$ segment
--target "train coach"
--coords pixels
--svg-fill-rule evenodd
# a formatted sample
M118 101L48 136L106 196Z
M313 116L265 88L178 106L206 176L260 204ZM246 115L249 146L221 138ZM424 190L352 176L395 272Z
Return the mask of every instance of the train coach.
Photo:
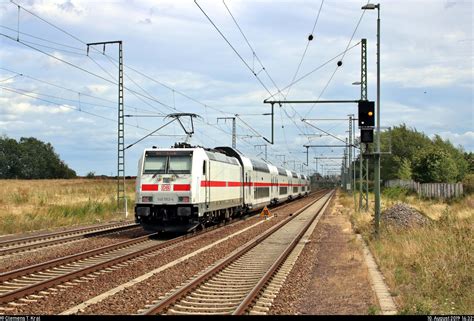
M147 230L186 232L206 225L220 222L250 211L254 211L270 205L301 197L310 192L310 182L307 176L276 166L264 161L248 158L235 149L228 147L218 147L211 149L191 146L187 144L177 144L172 148L165 149L157 148L145 149L139 160L136 187L135 219Z

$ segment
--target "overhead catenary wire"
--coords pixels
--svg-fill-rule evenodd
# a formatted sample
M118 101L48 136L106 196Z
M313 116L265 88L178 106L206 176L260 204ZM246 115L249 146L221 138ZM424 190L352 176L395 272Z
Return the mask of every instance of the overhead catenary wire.
M215 24L197 2L197 0L194 0L194 2L201 11L222 37L232 49L234 52L251 72L256 78L260 84L264 87L267 92L270 92L266 85L263 82L258 76L255 72L248 64L238 52L230 42Z
M16 75L9 78L18 77L22 77L26 78L51 86L77 94L88 97L98 100L110 103L116 104L116 101L109 100L102 97L99 97L83 92L70 88L56 84L28 75L24 73L20 73L4 67L0 67L1 70L4 70L11 73L15 73ZM131 108L142 111L149 112L156 112L150 110L132 106L132 105L127 104L124 106Z
M218 109L212 106L207 105L184 93L163 83L158 81L147 75L128 65L124 64L125 67L145 77L150 80L155 82L168 89L176 91L177 93L197 103L215 110L225 114L231 114L233 113L228 113ZM11 2L30 14L56 29L64 33L75 40L87 46L87 43L60 27L59 27L29 10L13 1ZM42 38L35 37L44 41L50 41ZM92 47L94 51L101 52L94 47ZM80 48L69 46L71 48L80 49ZM107 56L113 59L113 58L104 53L101 53ZM67 46L67 45L55 43L59 45ZM31 35L29 35L29 36L36 37Z
M61 28L57 26L42 18L38 15L12 1L12 2L20 8L20 7L27 12L31 14L41 20L50 25L56 29L61 31L78 41L84 44L86 44L85 43L75 36ZM34 50L38 51L55 59L60 60L56 56L49 54L39 49L32 46L30 46L24 43L21 44L25 45ZM70 65L77 68L81 69L81 67L77 66L73 66L75 65L71 63L64 60L62 62ZM92 75L97 76L93 73L83 68L81 70ZM98 76L102 79L105 81L107 81L105 77ZM112 81L108 81L110 83L115 84L117 84ZM206 104L202 104L206 108ZM145 97L145 94L140 96ZM150 99L150 96L145 98ZM207 106L211 108L213 107L211 106ZM18 42L21 43L19 40ZM163 105L167 106L166 104ZM223 111L218 110L221 112ZM157 102L160 103L162 102ZM227 113L230 114L232 113Z
M20 7L37 18L58 30L62 31L63 32L74 39L84 44L86 44L86 43L70 33L48 21L45 19L27 9L22 7L18 5ZM201 103L203 105L206 110L208 107L212 109L216 110L222 113L226 112L224 112L214 107ZM199 103L200 103L200 102L185 94L181 92L176 91L189 99L193 100ZM211 125L207 123L204 124L209 125L215 128L217 127ZM132 67L128 66L126 67L129 69ZM137 71L136 68L134 71L138 72ZM231 113L226 113L227 114L233 114ZM98 50L94 48L97 52ZM165 86L167 85L162 84ZM142 75L144 75L143 72Z
M302 55L295 72L290 83L292 83L296 78L298 74L309 47L310 42L313 41L308 38L305 48ZM321 3L315 20L310 36L313 36L316 26L319 20L320 14L325 0L321 0ZM287 98L291 89L291 85L286 92L286 96Z
M70 49L74 49L78 51L82 51L85 55L86 54L86 50L83 48L81 48L64 44L50 40L28 33L24 32L19 32L20 35L23 35L29 37L49 43L65 47ZM8 27L3 25L0 25L0 28L2 28L15 32L17 32L17 30Z
M11 40L26 46L34 50L44 54L50 57L66 64L70 66L80 70L105 81L114 85L119 85L114 81L106 78L88 70L68 61L64 60L42 50L24 43L21 40L17 41L11 37L0 32L0 36L3 36ZM172 107L162 102L155 98L146 96L131 89L125 86L124 85L124 89L125 89L136 94L140 96L148 99L168 108L173 109Z
M56 105L62 107L80 112L110 121L116 123L116 119L109 118L104 116L87 111L76 108L68 105L62 104L45 99L34 96L27 93L25 93L6 87L0 85L0 88L7 91L11 92L37 100L45 102ZM142 127L129 124L125 125L145 130L149 130L147 129Z
M27 12L31 14L54 28L63 32L74 39L86 45L86 43L77 37L73 35L65 30L51 23L45 19L25 8L17 4L13 1L11 1L11 2L20 7ZM130 91L152 100L166 107L173 108L157 100L138 93L129 89L129 88L124 87L124 89L126 89ZM100 78L110 83L117 84L113 81L110 81L103 77L86 70L80 67L78 68L92 75L98 76ZM26 45L32 49L36 50L45 54L55 59L57 59L57 57L56 57L36 48ZM79 66L73 66L75 65L64 60L61 62L64 62L72 66L77 68ZM1 35L6 36L7 38L11 38L9 36L2 34L0 34ZM98 51L96 48L92 47L94 50ZM213 108L210 106L206 106L211 108ZM207 125L209 124L205 123L203 123Z
M224 0L222 1L232 19L240 32L251 51L252 51L253 57L255 57L266 74L274 86L283 97L284 100L285 97L274 80L273 79L265 67L256 53L253 47L248 40L243 31L227 5ZM251 68L247 63L237 51L230 43L227 39L219 29L201 7L197 4L196 0L195 1L196 4L206 17L216 29L219 33L226 41L229 45L244 63L247 67L255 76L259 81L267 92L271 94L268 88L264 84L255 72L255 70ZM294 120L290 118L298 130L304 134L305 134ZM290 107L294 110L297 115L298 113L290 104Z
M320 65L305 74L289 84L280 90L282 91L286 90L289 87L297 83L306 78L312 74L335 60L339 57L359 45L361 43L360 41L345 50L339 53L335 56L329 59ZM266 102L270 99L275 98L273 97L280 93L276 92L265 99Z
M82 105L88 105L98 107L106 108L114 110L116 110L116 108L115 107L98 104L91 103L78 100L69 99L53 95L46 94L40 93L25 89L10 87L1 86L3 87L1 88L6 88L23 92L47 97L52 98L60 99L66 101L75 103L79 103Z

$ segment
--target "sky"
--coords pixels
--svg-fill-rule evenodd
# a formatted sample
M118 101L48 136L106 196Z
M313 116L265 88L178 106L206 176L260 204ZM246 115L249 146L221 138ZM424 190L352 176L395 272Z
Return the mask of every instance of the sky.
M237 148L247 156L264 158L264 138L271 139L271 106L262 102L269 97L291 100L359 100L361 87L352 83L360 81L361 39L367 38L368 99L376 101L376 36L377 10L360 10L367 1L353 0L271 0L197 0L197 4L190 0L97 1L77 0L60 1L20 0L11 1L0 0L0 134L17 139L31 136L51 143L62 159L81 176L90 173L116 175L117 158L118 45L94 46L87 51L87 43L121 40L123 44L125 115L125 145L130 145L170 121L165 116L172 113L185 112L200 115L194 122L195 133L189 142L205 147L230 146L232 142L232 122L218 117L237 117ZM381 26L381 95L380 114L382 130L403 123L431 137L437 134L468 151L474 151L473 80L473 20L472 1L436 0L380 0ZM291 104L275 105L274 145L267 144L268 160L275 164L302 169L308 174L315 169L314 157L340 157L344 148L311 147L309 167L302 166L306 161L306 150L302 145L341 145L348 134L348 114L357 114L357 104ZM144 149L153 146L168 147L187 138L176 121L126 150L126 175L136 175L137 163ZM339 168L341 160L320 160L326 173ZM184 126L189 126L189 119L183 119Z

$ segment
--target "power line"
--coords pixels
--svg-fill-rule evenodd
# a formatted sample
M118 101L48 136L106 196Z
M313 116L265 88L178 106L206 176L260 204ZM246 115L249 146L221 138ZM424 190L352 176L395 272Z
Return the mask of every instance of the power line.
M23 32L19 32L20 35L23 35L39 40L53 44L63 46L68 48L73 49L84 52L85 55L86 50L82 48L72 46L56 42L40 37L36 36L32 34ZM19 31L14 29L3 25L0 25L0 27L14 32L18 32Z
M360 44L360 42L357 43L338 54L312 70L309 72L300 77L283 88L279 92L272 94L264 100L268 100L272 98L276 95L287 89L291 86L297 83L306 78L315 72L319 70L342 55L354 48Z
M56 29L61 31L82 44L86 45L86 43L77 37L73 35L65 30L57 26L36 14L17 4L13 0L11 2L42 21ZM206 108L208 107L216 110L222 113L227 114L231 113L226 113L222 111L207 105L199 102L193 98L179 91L175 91L177 92L185 97L201 104ZM166 107L171 108L171 107L157 100L150 97L145 96L129 89L128 87L123 87L133 93L138 94L143 97L153 100ZM149 77L135 69L129 66L128 68L133 70L138 73L139 73L156 82L156 80ZM108 82L112 83L116 85L113 81L109 81L101 76L95 75L102 79ZM42 52L42 51L36 48L28 46L32 49ZM92 48L98 52L101 52L93 46ZM159 83L167 88L171 88L169 86ZM56 59L58 58L50 55L48 55ZM92 72L86 71L87 72L94 75ZM68 63L72 66L75 64ZM208 126L209 124L204 123ZM210 125L215 128L217 127Z
M220 30L214 23L206 13L199 5L196 0L194 0L194 2L209 21L228 44L248 69L249 69L259 82L266 90L266 91L270 93L269 89L267 87L258 76L254 71L242 57Z
M105 78L101 76L95 74L85 69L51 55L39 49L25 44L25 43L20 42L18 38L17 41L30 48L37 51L70 65L71 66L79 69L106 81L116 85L113 81L109 81ZM50 25L56 29L61 31L78 41L84 44L86 43L63 29L53 24L42 18L36 14L24 8L12 1L16 5L39 19ZM167 104L162 103L156 99L140 94L128 88L125 88L133 93L139 94L141 96L159 103L165 107L170 108ZM266 87L260 79L259 77L256 78L260 81L265 89ZM201 103L205 108L209 107L215 109L214 107L205 105ZM15 40L11 37L7 36L8 39ZM215 128L217 127L208 124L206 124ZM182 95L186 97L185 93ZM216 109L221 112L221 110ZM94 50L98 51L97 49ZM231 113L226 113L229 114Z
M296 78L298 74L306 54L309 47L309 45L312 40L313 39L309 37L313 37L314 31L315 29L320 16L321 11L324 3L324 0L322 0L319 8L318 13L311 32L310 36L309 36L307 41L306 46L303 53L299 63L295 72L292 78L291 82L293 82ZM291 85L286 93L286 96L287 98L291 89Z
M19 91L8 88L9 87L0 86L1 89L21 95L45 102L52 104L69 109L77 111L97 117L106 120L116 123L116 120L100 115L77 108L68 105L62 104L45 99L36 97ZM142 127L129 124L126 124L126 125L137 128L145 130L149 130L147 129Z
M115 110L115 108L110 106L103 105L85 102L83 101L69 99L47 94L40 93L29 90L18 88L10 87L6 87L2 86L2 88L6 88L23 92L47 97L59 99L70 102L83 104L97 107L101 107L110 109Z
M245 35L242 29L233 15L229 8L226 4L224 0L222 1L232 19L240 32L251 51L252 51L253 57L255 57L266 74L274 86L282 96L284 100L286 98L281 91L273 79L268 72ZM297 123L291 118L290 119L301 133L306 134L305 132L301 130ZM199 7L201 9L208 19L216 28L223 37L223 35L203 10ZM249 68L254 75L260 80L254 70ZM265 85L264 87L269 94L272 94ZM297 114L301 117L297 111L290 105L290 106L295 112ZM239 58L244 59L240 55L239 53ZM231 46L235 52L235 47ZM226 40L230 46L230 42ZM245 64L249 67L247 63ZM195 2L197 5L196 1Z
M82 96L86 96L95 99L111 103L116 104L116 101L114 101L100 97L99 97L82 92L69 88L49 82L29 75L22 73L17 72L7 68L1 67L0 68L2 70L4 70L11 73L15 73L17 75L13 76L16 77L20 76L26 78L51 86L71 92L78 94ZM155 112L146 109L135 107L131 105L124 105L126 106L133 109L147 112ZM13 78L12 76L8 79Z
M339 68L340 67L336 67L334 71L330 77L326 84L323 88L321 92L316 100L319 101L322 96L328 87L329 85L336 73ZM304 118L308 118L307 117L311 112L316 105L316 103L314 103L311 107L309 111L305 114Z

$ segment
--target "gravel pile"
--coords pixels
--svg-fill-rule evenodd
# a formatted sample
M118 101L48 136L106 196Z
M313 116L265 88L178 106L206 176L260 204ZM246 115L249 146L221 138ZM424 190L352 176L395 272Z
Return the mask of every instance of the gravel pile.
M382 213L382 220L385 224L397 227L406 228L414 227L419 226L423 226L429 223L429 219L425 216L415 209L404 203L398 203L393 206Z

